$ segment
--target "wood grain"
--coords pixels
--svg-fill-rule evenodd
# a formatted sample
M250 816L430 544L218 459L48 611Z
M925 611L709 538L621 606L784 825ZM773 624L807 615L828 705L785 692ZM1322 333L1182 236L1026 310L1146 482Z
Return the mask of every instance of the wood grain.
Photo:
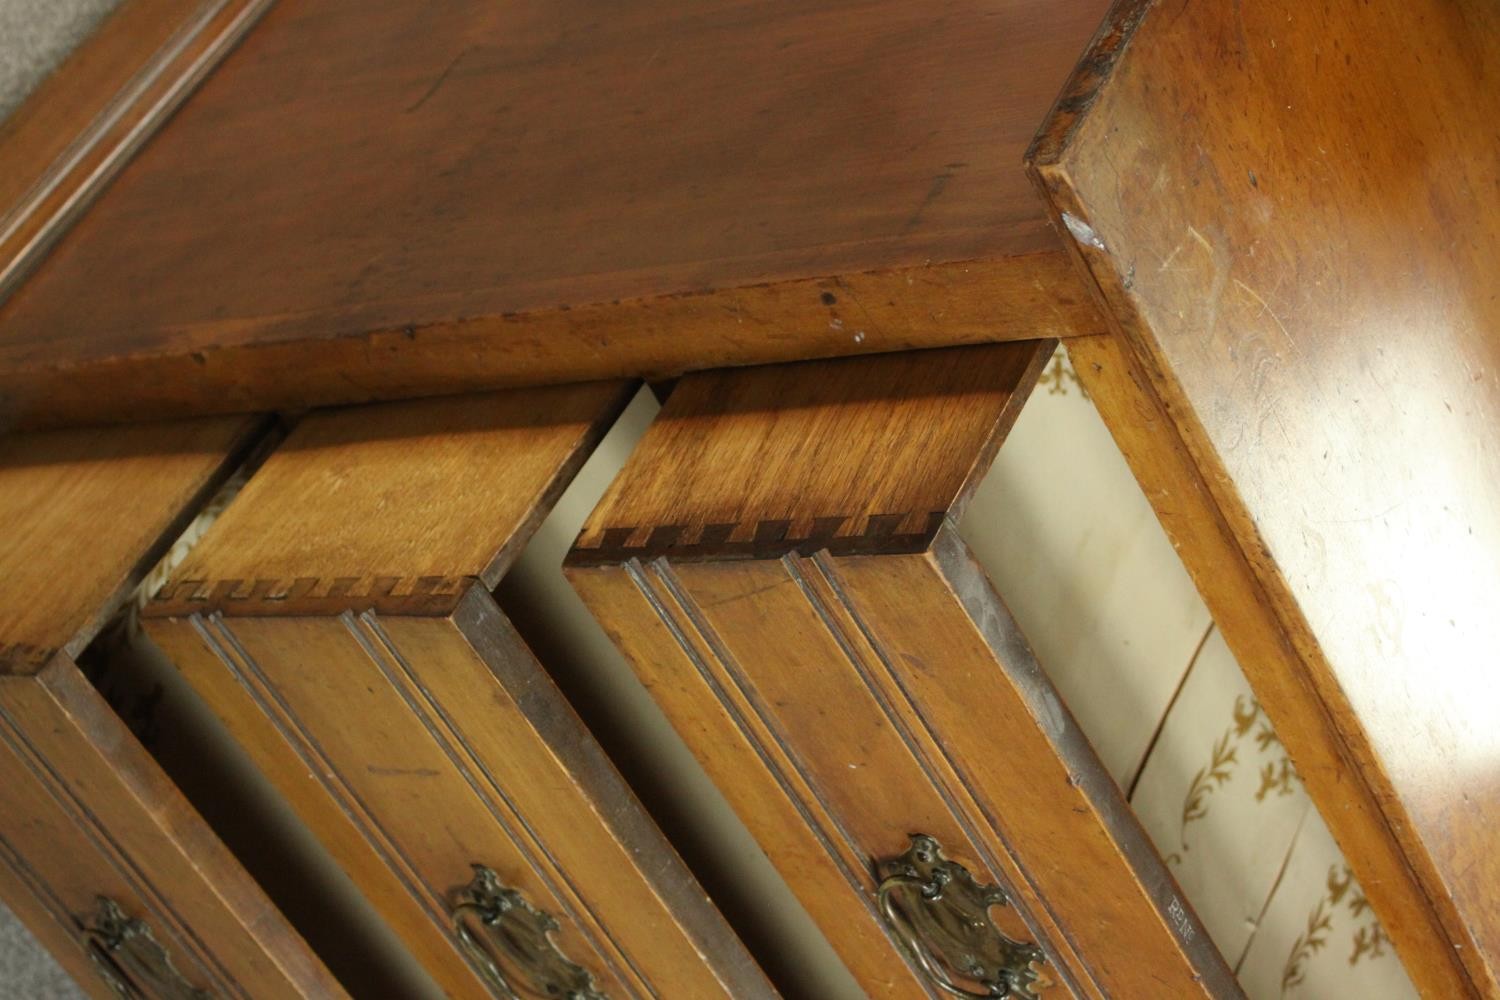
M0 547L0 580L9 598L0 603L0 673L40 669L57 649L76 655L121 602L211 490L230 472L261 426L255 419L224 418L171 424L16 435L0 438L0 522L5 524L9 542Z
M374 596L386 597L385 607L418 605L426 596L428 607L451 611L470 578L494 584L634 389L616 382L385 404L320 413L305 419L262 466L172 578L160 597L170 605L201 611L297 608L335 614L349 606L369 607Z
M94 1000L119 1000L112 988L99 979L88 955L78 937L76 926L61 907L51 906L18 862L10 844L0 837L0 899L73 981L83 995Z
M1147 418L1163 429L1163 444L1122 436L1166 521L1217 538L1183 550L1201 580L1222 572L1218 604L1255 603L1226 622L1226 633L1421 990L1437 997L1499 993L1500 786L1496 779L1497 690L1480 664L1500 639L1493 608L1500 593L1500 476L1484 450L1500 420L1497 266L1500 16L1490 4L1426 0L1345 5L1209 2L1124 4L1035 149L1035 172L1123 341L1095 352L1124 408L1114 427Z
M1365 890L1388 934L1402 947L1401 958L1414 982L1444 987L1440 995L1462 996L1471 988L1455 956L1440 943L1446 937L1428 898L1416 882L1401 849L1389 832L1380 806L1336 732L1308 676L1308 670L1202 478L1201 473L1137 363L1119 338L1104 336L1076 340L1069 351L1081 381L1099 409L1193 579L1260 702L1295 761L1297 773L1329 824L1344 837L1344 854L1369 885Z
M696 374L682 380L585 525L569 560L617 562L632 556L747 553L776 554L792 549L924 548L946 513L959 510L1000 443L1051 353L1052 342L1030 342Z
M992 456L1052 346L1020 344L693 375L682 380L585 527L567 563L570 578L861 984L873 996L915 996L933 989L919 974L891 972L902 959L875 907L875 863L900 855L912 833L932 834L979 879L1005 886L1014 904L1000 916L1007 934L1039 943L1049 957L1043 970L1059 996L1237 996L1240 992L1115 787L1047 682L1021 635L948 521ZM873 510L923 531L850 536L795 528L866 521ZM712 546L693 541L696 526L731 528ZM781 537L754 544L757 525L780 524Z
M144 617L146 628L433 977L454 997L489 997L490 991L464 957L452 932L449 905L478 862L559 921L558 945L608 996L772 997L775 993L496 606L489 591L634 388L622 383L599 384L391 404L307 415L207 534Z
M892 999L923 995L919 981L887 941L867 897L871 876L845 843L841 850L829 832L835 823L777 741L724 674L724 667L700 636L680 623L681 606L669 593L642 583L641 571L628 565L570 566L569 579L729 803L750 830L862 988L869 996Z
M343 991L82 674L71 657L115 611L206 494L233 469L260 422L241 418L168 425L11 436L0 441L0 510L10 534L0 554L0 652L0 853L12 887L25 892L17 907L50 946L78 933L103 893L148 922L187 977L221 995L342 997ZM88 971L75 944L62 950L62 963L77 974Z
M7 759L3 834L26 870L45 886L46 896L75 920L92 916L97 896L106 894L148 922L185 976L219 995L342 997L346 994L69 659L58 656L39 676L0 678L0 722Z
M145 143L263 13L272 0L130 0L112 15L0 125L0 300L12 291Z
M760 6L656 0L603 14L588 4L282 0L0 312L0 385L13 415L38 422L360 401L534 382L668 374L709 366L1098 331L1098 317L1064 260L1019 166L1023 148L1103 13L1106 0L955 0L921 11L894 0L781 1Z

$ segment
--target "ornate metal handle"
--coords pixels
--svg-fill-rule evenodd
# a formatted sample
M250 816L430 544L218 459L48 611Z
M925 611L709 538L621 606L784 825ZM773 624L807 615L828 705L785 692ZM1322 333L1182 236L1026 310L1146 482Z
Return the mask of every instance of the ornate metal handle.
M503 1000L523 1000L516 983L530 996L555 1000L609 1000L595 988L593 977L585 968L569 960L549 937L559 926L553 917L531 905L518 891L503 885L494 871L478 863L472 865L474 876L468 885L457 891L451 910L454 932L468 960ZM503 972L496 954L517 972L513 977ZM481 929L488 948L470 928L471 921Z
M1002 934L989 917L989 908L1009 903L1005 892L997 886L979 884L964 867L944 857L937 839L921 834L913 835L908 852L879 866L878 900L883 921L912 964L943 992L962 998L1038 997L1033 988L1040 979L1031 964L1045 961L1043 950L1034 944L1016 941ZM985 989L982 993L959 984L958 980L967 980Z
M83 925L82 937L97 973L116 995L124 1000L211 1000L210 992L195 987L175 969L165 948L156 941L148 926L139 919L128 917L114 900L100 896L92 922Z

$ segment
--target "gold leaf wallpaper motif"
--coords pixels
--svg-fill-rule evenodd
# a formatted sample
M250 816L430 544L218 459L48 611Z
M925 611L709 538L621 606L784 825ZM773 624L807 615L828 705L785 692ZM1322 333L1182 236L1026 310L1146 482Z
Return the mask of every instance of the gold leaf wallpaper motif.
M1234 766L1237 762L1236 748L1231 742L1235 733L1231 730L1226 732L1215 742L1209 763L1196 772L1189 786L1183 807L1179 839L1182 851L1188 850L1187 829L1189 824L1208 817L1208 798L1214 791L1227 783L1232 776ZM1180 863L1180 855L1174 854L1167 859L1175 863Z
M1256 752L1262 755L1276 753L1276 758L1261 765L1259 770L1260 784L1254 796L1255 802L1264 802L1269 795L1289 796L1301 786L1295 771L1257 701L1243 694L1235 697L1232 709L1232 721L1213 745L1209 760L1193 774L1184 799L1178 837L1179 849L1166 857L1170 864L1181 864L1181 852L1189 851L1188 826L1208 816L1214 792L1229 782L1240 763L1239 748L1259 721L1253 740Z
M1046 389L1048 393L1055 395L1066 395L1075 392L1084 399L1089 399L1088 394L1078 377L1065 351L1059 350L1055 355L1047 368L1040 377L1038 384Z
M1281 983L1281 997L1289 997L1295 988L1305 984L1310 961L1330 943L1330 938L1336 936L1334 920L1341 908L1351 918L1364 921L1348 931L1349 951L1346 964L1352 968L1365 960L1386 958L1389 939L1374 916L1369 903L1347 864L1340 863L1329 866L1326 882L1326 893L1314 905L1307 918L1306 930L1294 940L1284 966Z
M1158 843L1170 829L1169 865L1253 1000L1359 997L1377 1000L1410 997L1410 985L1364 894L1306 796L1289 757L1216 630L1206 639L1169 711L1131 802ZM1162 810L1175 787L1179 804L1171 828ZM1351 976L1366 982L1355 990Z
M1354 966L1363 958L1380 958L1386 955L1384 946L1389 943L1389 939L1378 922L1373 921L1369 924L1357 929L1353 939L1353 949L1347 963Z
M1283 972L1281 993L1284 997L1292 987L1301 984L1305 979L1307 963L1326 946L1328 937L1332 930L1332 920L1326 909L1328 899L1319 900L1308 916L1306 930L1295 939Z
M1376 1000L1414 1000L1416 992L1358 882L1316 811L1310 811L1292 846L1282 876L1268 904L1255 935L1237 971L1248 996L1256 1000L1342 1000L1346 997Z

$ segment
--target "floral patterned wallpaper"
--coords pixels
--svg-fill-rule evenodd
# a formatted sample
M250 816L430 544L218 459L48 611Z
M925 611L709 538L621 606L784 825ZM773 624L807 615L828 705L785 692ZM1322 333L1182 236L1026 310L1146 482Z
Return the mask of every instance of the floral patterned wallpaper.
M1417 995L1348 865L1303 789L1295 769L1061 349L1047 369L960 526L1032 643L1041 661L1117 781L1251 1000L1406 1000Z

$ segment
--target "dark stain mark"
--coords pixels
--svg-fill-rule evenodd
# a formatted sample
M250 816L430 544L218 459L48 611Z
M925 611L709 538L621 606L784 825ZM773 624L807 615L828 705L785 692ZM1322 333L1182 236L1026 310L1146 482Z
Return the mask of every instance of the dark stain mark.
M941 196L954 175L951 171L935 175L926 194L903 228L903 234L908 233L918 224L926 210Z
M766 584L758 585L746 592L714 598L700 603L700 607L704 610L715 608L741 601L750 600L761 594L771 591L788 584L795 584L791 577L786 577Z
M440 772L436 769L426 768L412 768L384 767L371 764L366 766L369 773L380 776L409 776L429 778L439 776Z
M1258 179L1254 171L1252 170L1247 172L1249 181L1252 188L1258 188Z
M417 101L405 109L406 113L413 113L420 109L438 91L461 61L472 51L473 47L471 46L466 48L453 58L428 89Z
M837 297L831 292L825 291L821 293L820 300L826 306L833 306L837 304Z
M205 353L201 351L195 351L191 353L191 359L200 366L206 366L207 362L207 357Z

